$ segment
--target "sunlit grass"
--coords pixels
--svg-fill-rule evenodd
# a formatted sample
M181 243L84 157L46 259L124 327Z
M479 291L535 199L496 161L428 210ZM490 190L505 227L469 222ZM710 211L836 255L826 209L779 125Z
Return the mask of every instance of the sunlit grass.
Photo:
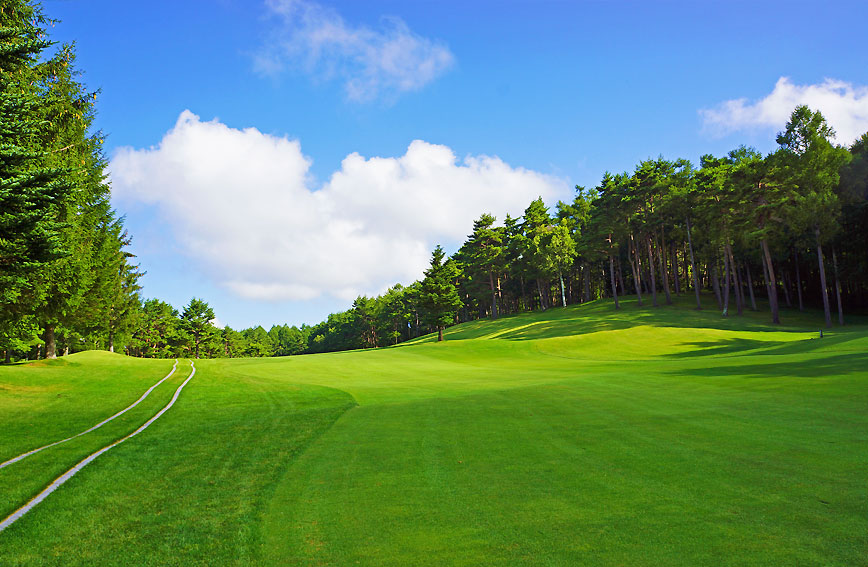
M197 361L198 372L173 409L145 433L103 456L0 537L0 564L46 565L859 565L868 552L868 328L857 323L819 337L817 313L784 312L785 326L769 325L765 312L724 319L714 310L692 311L689 296L659 310L626 302L619 313L605 302L471 323L450 329L443 344L426 339L395 348L275 359ZM171 362L145 362L97 354L71 357L66 366L0 368L1 407L14 407L9 432L32 429L33 442L94 421L93 416L119 406L167 373ZM107 392L100 409L75 402L45 410L61 389L71 394ZM90 449L72 445L52 457L64 462ZM8 452L24 443L0 431L0 445ZM106 433L107 438L144 417L145 411ZM158 390L171 396L169 381ZM91 383L87 373L104 377Z

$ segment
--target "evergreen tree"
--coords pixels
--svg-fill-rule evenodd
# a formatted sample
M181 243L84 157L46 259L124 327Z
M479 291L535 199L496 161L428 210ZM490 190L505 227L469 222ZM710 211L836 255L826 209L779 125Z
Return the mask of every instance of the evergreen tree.
M784 131L778 135L777 140L781 147L780 156L782 162L781 181L792 187L793 195L790 217L798 225L809 227L814 233L818 260L821 294L823 302L826 325L831 327L831 317L822 244L832 237L838 226L837 220L840 213L840 203L834 190L839 184L839 171L851 158L846 149L834 145L828 140L835 134L819 111L811 111L807 106L801 105L794 110Z
M200 350L204 345L207 349L208 345L218 334L218 329L211 324L215 317L213 309L203 300L196 298L192 298L189 304L185 307L181 317L181 329L186 335L188 347L197 360L200 356Z
M48 22L38 7L23 1L4 1L0 16L0 341L6 360L10 361L10 353L32 343L39 324L32 314L33 305L41 300L40 291L34 284L33 277L36 270L61 257L64 253L63 244L59 236L63 227L56 214L61 200L69 194L70 188L61 177L61 172L47 163L48 154L40 136L44 124L41 114L42 100L38 82L38 58L49 43L44 38L43 26Z
M242 333L238 332L227 325L220 332L220 339L222 346L222 357L233 358L244 356L247 346Z
M44 94L41 112L45 126L41 132L41 143L48 149L46 161L62 171L63 180L75 189L66 194L56 212L56 220L64 226L60 238L68 254L40 269L36 279L45 299L37 305L37 316L41 326L45 329L46 357L54 357L57 328L84 331L110 319L111 299L102 293L114 294L115 288L105 280L114 281L119 277L113 260L107 264L99 254L112 254L109 250L123 247L123 231L109 204L109 186L104 182L106 161L102 154L102 135L88 133L94 118L95 93L89 93L77 79L73 47L66 45L40 68L40 82ZM115 242L107 242L106 238L113 238ZM107 337L108 343L112 343L113 337Z
M479 219L474 222L473 231L468 240L462 248L467 265L468 270L475 275L477 280L485 279L491 298L491 317L495 320L498 316L498 287L494 282L500 280L499 273L502 268L503 256L503 229L494 227L495 217L485 212Z
M553 226L547 231L537 236L535 243L543 263L543 269L545 273L556 274L559 278L562 306L566 307L566 301L564 288L563 271L570 266L576 255L576 243L565 222L561 222Z
M429 269L425 271L425 277L421 284L420 303L424 320L431 325L436 326L438 333L438 342L443 340L443 331L444 327L454 322L458 310L462 305L455 286L457 271L453 263L448 260L444 262L445 253L439 244L433 252Z
M133 340L140 348L142 356L150 358L165 358L178 355L182 340L181 337L179 313L171 305L157 299L149 299L144 302L140 310L136 328L133 333Z
M527 259L527 265L529 269L529 273L536 281L541 309L546 310L549 306L548 296L551 289L547 277L549 271L543 248L546 244L551 225L551 218L541 196L530 203L524 213L522 225L522 236L519 240L520 255Z

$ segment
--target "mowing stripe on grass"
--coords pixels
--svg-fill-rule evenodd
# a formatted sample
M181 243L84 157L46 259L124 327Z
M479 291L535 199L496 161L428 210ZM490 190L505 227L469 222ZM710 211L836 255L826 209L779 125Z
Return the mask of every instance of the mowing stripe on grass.
M43 450L71 440L93 431L97 429L128 411L136 406L146 398L153 390L170 377L175 372L178 360L176 358L172 369L168 375L149 388L138 400L126 408L88 429L73 436L38 448L22 454L6 461L0 464L0 469L19 461L27 457Z
M0 533L28 512L88 464L107 451L143 431L172 407L179 396L181 391L192 378L196 371L193 361L191 359L191 372L187 379L179 386L168 404L135 431L88 456L54 481L46 488L23 506L4 519L0 524Z

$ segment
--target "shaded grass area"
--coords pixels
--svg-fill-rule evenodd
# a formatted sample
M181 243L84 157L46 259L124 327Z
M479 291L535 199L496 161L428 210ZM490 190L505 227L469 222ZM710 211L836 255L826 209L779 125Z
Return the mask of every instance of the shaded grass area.
M629 305L616 314L606 302L473 323L450 329L444 344L426 340L396 348L273 359L197 361L198 372L175 407L146 432L96 461L0 538L0 565L47 565L860 565L868 554L868 330L856 324L817 339L815 313L784 318L795 324L771 327L761 314L723 320L713 312L694 312L684 297L679 305L657 309Z

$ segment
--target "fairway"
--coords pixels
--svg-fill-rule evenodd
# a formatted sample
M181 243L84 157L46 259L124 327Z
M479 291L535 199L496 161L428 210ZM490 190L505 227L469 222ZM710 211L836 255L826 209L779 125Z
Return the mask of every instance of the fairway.
M785 326L767 325L767 312L723 319L713 309L695 312L684 297L675 307L640 308L628 300L617 313L607 301L464 324L448 329L443 344L426 337L395 348L276 358L198 360L195 375L169 410L149 428L94 461L0 535L0 565L860 565L868 554L868 330L863 320L818 339L817 314L784 313ZM53 361L0 368L0 461L81 432L131 404L172 369L172 360L138 360L102 352L87 352ZM0 520L84 457L137 429L163 407L190 372L190 362L181 360L175 373L135 407L97 430L0 469Z

